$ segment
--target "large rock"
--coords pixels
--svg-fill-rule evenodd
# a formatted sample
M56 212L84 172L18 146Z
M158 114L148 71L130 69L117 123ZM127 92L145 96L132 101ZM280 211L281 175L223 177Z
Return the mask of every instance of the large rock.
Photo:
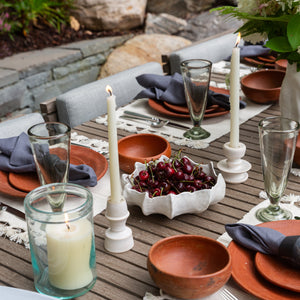
M105 64L102 66L99 78L106 77L127 69L149 62L154 61L161 63L161 55L168 53L187 46L191 44L191 41L181 37L165 35L163 34L142 34L135 37L129 40L122 46L115 49L109 56Z
M119 1L111 0L75 0L76 10L72 14L79 22L82 25L87 29L98 31L105 30L126 30L138 27L142 25L144 21L147 0L117 0Z
M147 13L145 31L146 34L150 34L157 33L162 34L177 35L185 29L188 24L186 20L177 17L173 15L163 13L158 15Z
M197 13L210 9L213 5L215 1L216 0L184 0L185 3L188 11L193 13Z
M178 17L182 18L186 18L189 13L193 13L193 14L201 12L209 9L213 6L216 1L214 0L170 0L166 1L156 0L148 0L147 7L147 12L156 14L165 13Z
M233 18L229 19L225 16L221 16L218 12L212 12L206 11L199 14L195 14L186 21L186 20L164 13L156 15L148 13L146 20L145 33L160 33L173 35L180 36L192 41L199 41L203 39L217 34L232 29L232 33L233 32L242 25L242 22L238 20Z
M185 18L187 14L187 9L186 4L184 0L170 0L166 1L156 0L148 0L147 3L147 12L149 12L155 14L165 13L168 14L178 17L183 18Z

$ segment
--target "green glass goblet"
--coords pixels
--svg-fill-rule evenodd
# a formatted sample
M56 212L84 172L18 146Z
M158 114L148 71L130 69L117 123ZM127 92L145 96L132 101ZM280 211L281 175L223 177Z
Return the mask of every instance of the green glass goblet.
M182 62L180 66L183 78L185 95L187 104L189 111L190 116L194 126L183 134L187 138L196 140L200 139L204 139L210 136L210 133L201 127L201 123L204 116L205 111L207 102L207 98L209 87L211 72L212 63L210 61L201 59L190 59Z
M263 173L264 185L270 204L268 207L259 209L256 213L256 217L261 221L265 222L272 221L291 219L292 215L290 211L284 209L279 206L279 202L286 188L290 171L292 165L299 128L299 123L290 119L279 117L269 117L260 121L258 128L259 128L259 135L262 169Z

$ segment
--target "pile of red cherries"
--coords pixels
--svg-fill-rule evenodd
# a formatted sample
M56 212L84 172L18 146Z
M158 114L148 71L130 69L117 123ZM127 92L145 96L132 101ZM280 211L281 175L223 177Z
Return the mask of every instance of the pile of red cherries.
M193 192L205 189L211 189L216 183L215 178L205 173L200 165L195 165L188 157L176 157L163 161L151 161L146 164L146 169L139 172L137 176L131 175L130 181L133 189L139 192L147 192L150 197L161 196L171 194L179 194L183 192Z

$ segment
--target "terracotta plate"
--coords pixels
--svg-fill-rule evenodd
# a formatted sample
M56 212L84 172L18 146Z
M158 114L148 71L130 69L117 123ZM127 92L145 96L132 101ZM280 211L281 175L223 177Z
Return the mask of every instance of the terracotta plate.
M264 278L257 270L255 266L255 252L247 249L234 242L231 242L228 248L232 259L232 276L240 286L244 288L248 292L262 299L282 300L289 299L299 299L299 293L298 293L285 289L273 284ZM294 220L289 220L287 221L277 221L260 224L259 226L272 228L286 235L300 235L300 221Z
M174 105L167 102L163 102L164 105L168 110L173 111L177 113L185 114L189 114L189 111L187 106L184 106ZM210 113L217 110L220 107L217 105L213 105L211 106L205 110L205 114Z
M255 257L255 263L256 267L262 276L264 277L272 283L281 287L300 293L300 270L292 267L283 261L273 256L263 254L258 252Z
M38 176L34 173L26 173L18 174L12 173L13 175L0 171L0 192L7 195L14 197L19 197L24 198L29 190L33 189L39 185ZM71 148L71 155L70 162L76 164L85 164L91 166L95 171L98 180L103 177L106 172L108 168L108 163L105 157L99 153L91 149L84 147L72 145ZM10 183L13 182L13 184Z
M258 67L262 67L275 68L275 62L266 62L265 60L261 60L258 58L252 57L254 58L250 57L245 57L243 58L247 63L251 63L250 64Z
M189 112L187 107L183 106L178 106L174 105L164 102L157 101L150 99L148 101L149 106L155 110L161 113L172 117L183 118L190 118ZM230 112L222 108L217 105L214 105L206 109L204 117L205 118L215 117L223 115L228 113ZM225 94L229 94L229 90L228 90L221 88L214 87L210 87L210 91L211 90L215 92Z
M38 176L35 172L30 172L28 173L9 173L8 177L9 183L9 184L17 189L18 189L25 192L29 192L34 189L41 185L39 181ZM76 165L84 164L84 161L76 156L77 155L72 155L70 158L70 163Z

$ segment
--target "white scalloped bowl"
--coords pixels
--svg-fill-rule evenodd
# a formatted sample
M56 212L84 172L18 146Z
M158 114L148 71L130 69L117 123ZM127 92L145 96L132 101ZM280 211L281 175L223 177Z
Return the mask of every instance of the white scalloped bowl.
M148 215L156 213L162 214L171 219L178 215L190 213L200 213L206 210L209 206L222 200L225 196L226 185L222 174L217 175L213 167L213 163L205 164L200 164L206 174L213 176L216 180L216 184L210 189L200 190L192 193L190 192L183 192L177 195L172 194L150 198L147 192L142 193L133 189L129 179L132 175L137 176L141 170L145 170L145 164L136 162L134 171L131 175L125 174L122 175L123 191L123 195L126 200L128 205L136 205L140 207L144 215ZM158 161L166 160L169 158L163 155ZM194 165L197 163L191 161Z

